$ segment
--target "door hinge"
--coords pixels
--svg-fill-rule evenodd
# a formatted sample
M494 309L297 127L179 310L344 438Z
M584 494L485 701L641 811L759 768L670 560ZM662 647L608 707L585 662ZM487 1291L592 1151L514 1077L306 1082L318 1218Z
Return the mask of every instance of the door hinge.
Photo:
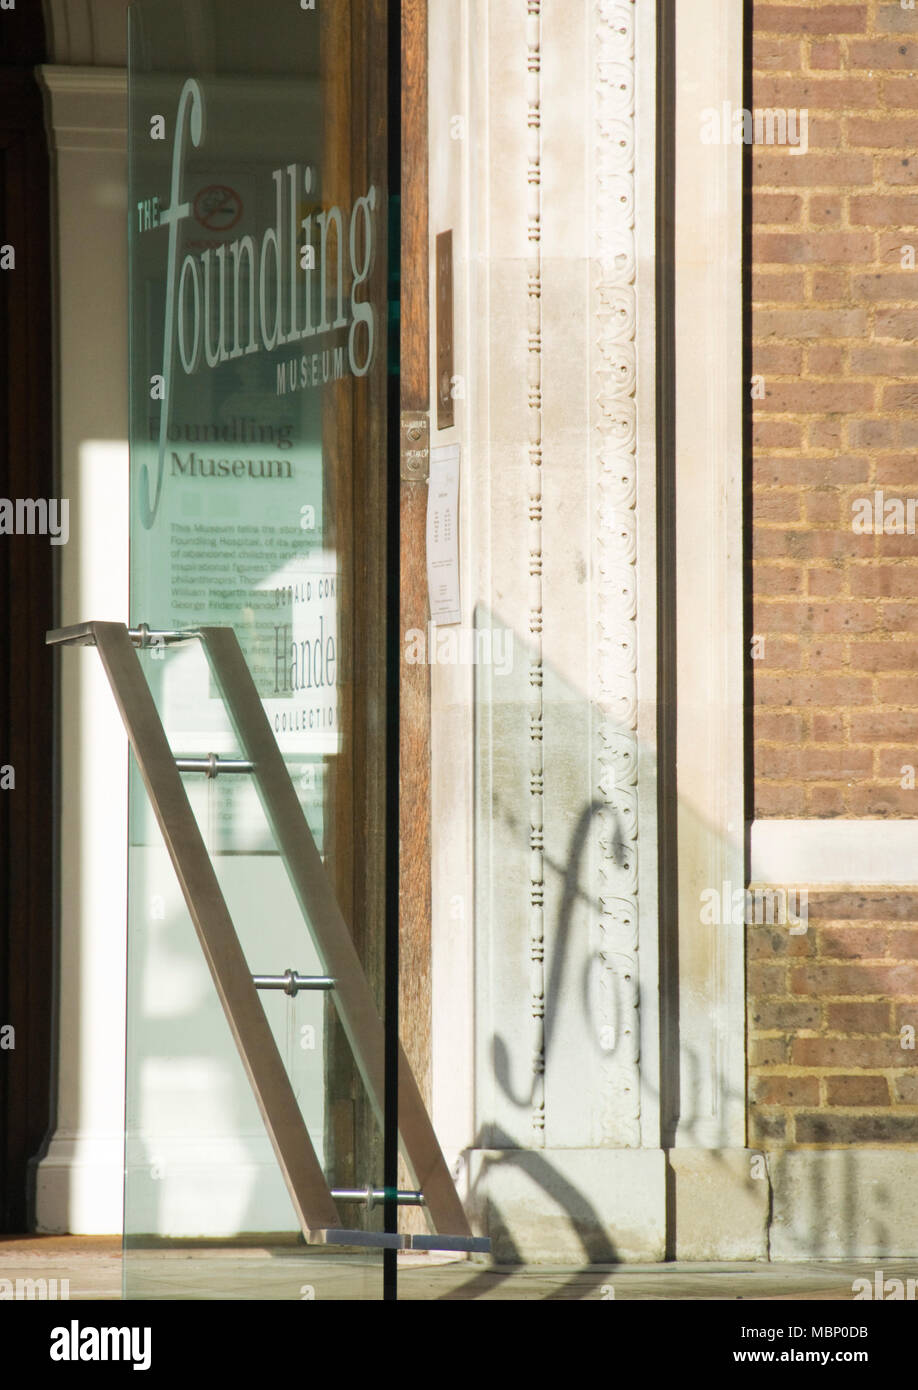
M404 481L427 481L429 476L429 416L423 412L403 411L400 417L400 478Z

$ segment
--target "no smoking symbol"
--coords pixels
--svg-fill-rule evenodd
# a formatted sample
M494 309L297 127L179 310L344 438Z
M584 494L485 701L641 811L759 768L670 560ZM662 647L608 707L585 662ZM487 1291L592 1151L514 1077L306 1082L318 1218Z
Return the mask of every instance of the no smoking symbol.
M242 202L238 192L226 186L212 185L201 190L196 197L194 203L194 216L199 223L208 230L224 232L235 226L242 214Z

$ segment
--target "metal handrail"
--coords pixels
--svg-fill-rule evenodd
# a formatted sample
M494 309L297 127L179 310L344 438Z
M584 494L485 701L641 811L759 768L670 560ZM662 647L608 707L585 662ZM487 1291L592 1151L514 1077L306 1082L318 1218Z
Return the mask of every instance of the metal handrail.
M334 989L342 1023L377 1116L382 1122L384 1095L384 1032L371 991L240 646L232 628L155 631L142 624L134 630L113 622L88 622L47 633L46 644L97 646L210 972L307 1241L422 1249L489 1250L490 1241L473 1236L410 1065L399 1044L398 1115L400 1146L418 1191L394 1196L394 1201L420 1199L437 1235L425 1237L344 1230L256 989ZM251 976L205 844L182 782L182 772L251 772L304 918L310 925L326 976L305 977L290 969L281 976ZM136 650L193 640L201 641L244 755L242 759L174 758ZM340 1190L340 1201L361 1200L350 1190ZM371 1207L377 1190L367 1189L363 1195ZM379 1200L393 1195L380 1188Z

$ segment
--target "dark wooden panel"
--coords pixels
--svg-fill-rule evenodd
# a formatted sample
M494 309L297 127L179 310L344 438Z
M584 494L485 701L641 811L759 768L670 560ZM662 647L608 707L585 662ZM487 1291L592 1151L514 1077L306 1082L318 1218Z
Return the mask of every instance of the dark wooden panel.
M453 327L453 238L451 229L438 234L436 240L436 365L437 428L443 430L454 426L453 376L454 372Z
M402 42L401 229L401 328L400 365L402 410L429 410L428 161L427 48L427 0L402 0Z
M16 1050L0 1052L0 1232L23 1232L29 1225L29 1163L42 1146L51 1122L54 940L52 907L55 852L53 805L53 668L43 634L53 623L53 566L59 552L44 535L0 536L0 763L14 766L15 790L0 791L0 1024L14 1025ZM56 496L53 469L49 206L49 168L39 90L30 73L0 68L0 242L15 246L16 269L0 272L0 495L9 499Z

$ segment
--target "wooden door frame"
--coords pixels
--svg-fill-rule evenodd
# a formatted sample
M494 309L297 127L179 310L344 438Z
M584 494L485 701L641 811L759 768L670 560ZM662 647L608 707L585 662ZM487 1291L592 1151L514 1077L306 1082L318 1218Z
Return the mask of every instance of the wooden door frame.
M401 1040L429 1110L431 1103L431 698L429 664L406 664L405 633L412 629L426 630L428 613L426 563L427 481L399 478L399 846L398 863L399 1029ZM428 55L428 0L401 0L401 285L400 308L400 411L430 416L429 332Z

